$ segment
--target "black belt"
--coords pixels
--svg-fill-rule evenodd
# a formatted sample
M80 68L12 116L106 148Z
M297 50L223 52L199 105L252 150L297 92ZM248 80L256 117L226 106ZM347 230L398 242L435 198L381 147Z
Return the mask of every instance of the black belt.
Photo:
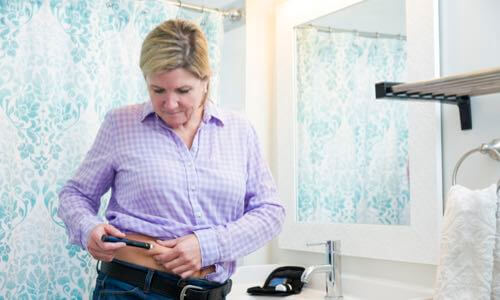
M221 300L231 291L231 281L230 279L220 286L215 288L207 289L191 284L187 281L176 275L170 274L168 275L178 277L178 281L165 278L157 274L162 272L154 270L149 270L155 272L152 277L149 287L145 287L146 280L148 274L148 270L142 270L131 267L115 262L101 262L100 271L114 278L138 287L152 291L152 292L176 299L185 300Z

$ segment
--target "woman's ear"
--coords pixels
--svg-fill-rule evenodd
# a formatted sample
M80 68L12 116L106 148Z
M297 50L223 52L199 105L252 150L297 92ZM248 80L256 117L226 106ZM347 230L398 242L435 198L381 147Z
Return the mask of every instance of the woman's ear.
M203 87L204 94L205 93L209 92L208 91L209 80L207 79L203 80L204 89Z

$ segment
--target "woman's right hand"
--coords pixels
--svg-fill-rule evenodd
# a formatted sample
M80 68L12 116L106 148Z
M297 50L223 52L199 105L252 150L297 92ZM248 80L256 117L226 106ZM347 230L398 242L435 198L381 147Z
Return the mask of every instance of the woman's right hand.
M109 224L98 224L91 232L88 241L87 247L88 251L95 259L108 262L114 259L115 251L126 246L126 244L122 242L117 243L103 242L101 239L102 235L109 235L124 238L127 236L115 227Z

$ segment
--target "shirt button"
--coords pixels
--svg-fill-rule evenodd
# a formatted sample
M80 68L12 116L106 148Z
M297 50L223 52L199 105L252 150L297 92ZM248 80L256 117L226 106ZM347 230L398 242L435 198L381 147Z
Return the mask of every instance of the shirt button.
M200 212L196 212L195 216L198 218L200 218L202 215L202 213Z
M191 188L192 191L195 191L196 190L196 186L192 185Z

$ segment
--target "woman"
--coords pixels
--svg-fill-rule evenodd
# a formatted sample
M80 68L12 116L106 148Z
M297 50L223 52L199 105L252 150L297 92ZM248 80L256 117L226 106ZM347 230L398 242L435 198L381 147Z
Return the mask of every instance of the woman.
M123 298L172 299L223 299L230 289L230 276L234 273L236 259L248 254L262 246L280 232L284 216L284 209L278 202L277 191L269 170L262 156L255 131L248 121L235 114L221 111L208 99L210 72L207 42L201 30L196 24L183 20L170 20L158 26L148 34L142 45L140 65L146 81L151 101L113 110L107 114L94 143L75 175L61 190L58 214L67 226L70 241L83 247L96 259L101 261L94 296L100 299ZM112 243L100 241L104 234L152 243L154 247L149 250L127 246L123 243ZM96 216L100 205L100 197L111 188L112 192L106 214L107 223Z

